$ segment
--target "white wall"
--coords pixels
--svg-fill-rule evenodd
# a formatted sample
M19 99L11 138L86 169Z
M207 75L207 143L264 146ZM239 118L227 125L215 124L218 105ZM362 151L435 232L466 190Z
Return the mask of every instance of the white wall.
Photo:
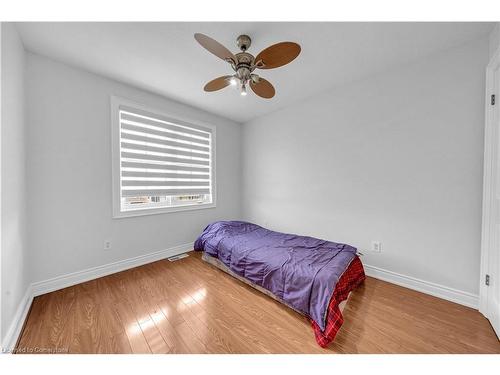
M485 68L488 58L488 41L484 39L449 50L395 70L315 96L306 101L247 123L243 127L243 212L246 219L276 230L309 235L354 245L367 254L362 260L366 264L474 294L478 292L481 220ZM365 251L373 240L382 240L382 252L378 254Z
M496 23L496 24L489 36L489 58L493 57L493 56L500 47L500 23Z
M1 140L1 208L1 283L2 287L1 294L1 338L3 343L14 320L14 316L25 294L29 282L27 270L26 211L26 174L25 165L24 76L25 55L22 43L15 27L9 23L2 23L2 63L1 81L2 85Z
M236 219L240 217L240 147L241 126L233 122L96 75L79 70L31 53L27 53L27 110L29 247L31 253L33 281L39 281L92 267L165 249L194 241L208 223L220 219ZM216 145L217 208L120 219L112 219L111 160L110 95L117 95L170 113L215 124L217 133ZM103 251L103 242L109 238L112 242L112 251Z

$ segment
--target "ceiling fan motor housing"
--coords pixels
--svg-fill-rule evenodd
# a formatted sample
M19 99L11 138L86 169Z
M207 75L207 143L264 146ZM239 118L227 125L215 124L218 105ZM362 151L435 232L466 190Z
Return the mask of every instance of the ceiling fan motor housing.
M235 55L237 59L237 63L235 68L238 78L245 82L250 78L250 75L252 71L251 69L254 61L254 57L250 54L245 52L242 52Z

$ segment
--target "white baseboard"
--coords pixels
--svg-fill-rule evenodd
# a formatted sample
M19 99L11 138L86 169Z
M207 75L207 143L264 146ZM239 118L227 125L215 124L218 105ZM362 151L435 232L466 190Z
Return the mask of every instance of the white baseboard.
M193 250L193 244L189 243L173 247L165 250L161 250L156 252L103 265L64 275L38 282L32 284L34 297L40 295L64 288L108 275L156 261Z
M30 284L26 290L25 294L22 299L20 303L2 343L2 353L10 353L14 348L16 344L26 319L34 297L33 296L32 286Z
M12 322L2 343L2 348L4 353L9 353L14 347L18 339L30 308L34 297L57 290L125 270L191 251L193 248L193 243L188 243L171 248L136 257L123 260L91 268L42 281L33 283L29 285L23 298L20 303Z
M364 264L365 271L366 275L401 286L424 293L476 309L478 309L479 299L478 295L448 287L427 281L385 270L377 267Z

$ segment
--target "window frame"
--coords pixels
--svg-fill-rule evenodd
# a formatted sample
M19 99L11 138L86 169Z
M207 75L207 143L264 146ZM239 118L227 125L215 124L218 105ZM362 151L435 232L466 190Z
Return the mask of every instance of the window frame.
M169 113L157 108L153 108L134 101L113 95L110 96L111 126L112 192L112 216L114 219L139 216L162 214L185 211L207 209L216 207L217 194L216 183L216 128L214 125L175 114ZM166 117L173 122L180 121L207 128L211 130L211 172L212 202L199 204L179 206L136 209L132 210L122 211L121 206L121 188L120 127L119 110L120 106L126 106Z

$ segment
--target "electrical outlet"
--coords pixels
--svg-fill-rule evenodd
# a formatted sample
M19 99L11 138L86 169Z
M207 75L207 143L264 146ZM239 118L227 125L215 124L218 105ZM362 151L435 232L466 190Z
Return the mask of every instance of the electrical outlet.
M377 241L372 241L371 246L371 251L374 252L381 252L381 242Z
M110 250L111 248L111 242L110 240L106 240L105 242L104 240L104 250Z

